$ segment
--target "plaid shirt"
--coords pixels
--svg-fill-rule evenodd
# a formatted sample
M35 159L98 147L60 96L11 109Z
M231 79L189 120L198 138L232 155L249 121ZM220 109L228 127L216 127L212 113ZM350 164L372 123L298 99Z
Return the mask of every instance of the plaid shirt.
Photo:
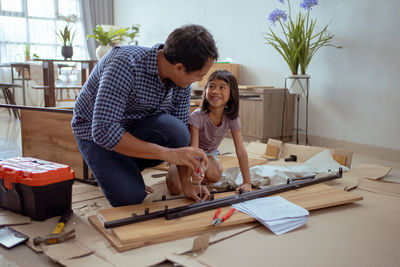
M113 150L126 130L127 126L153 115L164 113L172 115L186 123L189 117L191 86L184 89L172 84L168 91L159 77L157 62L157 52L164 45L158 44L151 48L133 46L117 47L112 49L95 67L76 100L72 122L72 128L75 136L82 139L91 140L108 150Z

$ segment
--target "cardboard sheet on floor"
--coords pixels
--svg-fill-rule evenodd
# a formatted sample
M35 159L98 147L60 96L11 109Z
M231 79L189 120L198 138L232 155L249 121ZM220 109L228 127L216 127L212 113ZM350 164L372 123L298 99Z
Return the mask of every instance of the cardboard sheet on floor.
M400 210L399 199L395 197L358 190L364 198L362 202L313 211L305 228L277 237L262 226L249 231L244 235L238 235L227 240L210 245L207 250L200 254L194 255L187 254L180 257L174 257L170 259L179 263L186 259L187 266L196 266L191 262L196 262L201 266L322 266L326 267L345 266L398 266L400 261L400 233L399 229L400 221Z
M191 249L193 243L194 237L184 238L166 243L151 244L146 246L122 252L118 252L108 243L106 234L102 235L91 226L86 224L86 216L89 214L95 214L98 207L109 208L107 200L103 198L88 200L82 200L73 204L76 216L68 223L67 228L72 225L77 231L77 238L72 242L68 243L64 243L64 245L70 244L73 248L52 246L52 257L63 265L72 266L89 266L93 264L97 266L108 266L108 264L119 266L130 265L134 263L140 266L148 266L162 261L165 255L169 255L175 252L179 254ZM316 239L311 249L315 249L314 244L320 242L319 237L321 233L316 233L314 228L325 229L336 226L339 227L330 231L331 236L327 240L332 239L333 235L342 229L348 229L348 236L354 235L351 229L362 223L358 220L354 227L343 227L343 224L337 224L334 218L338 218L336 213L339 208L334 208L315 212L316 216L312 212L308 224L314 227L305 226L306 231L299 230L291 233L290 235L281 237L277 239L274 237L274 248L278 247L282 242L283 246L280 254L276 251L276 255L286 254L287 252L286 248L291 246L297 248L290 253L296 253L303 244L301 241L293 243L294 238L300 232L303 238L298 238L298 240L312 239L314 235ZM272 236L268 230L258 226L257 222L252 223L223 228L217 232L212 232L210 243L216 242L207 249L205 259L202 254L198 262L211 265L218 266L213 260L221 257L221 252L240 251L233 246L228 244L234 244L235 240L248 237L248 234L240 235L241 230L257 233L256 241L263 241L258 239L260 232L268 236ZM31 231L31 239L38 234L46 234L53 229L59 217L56 217L44 222L34 222L30 225L15 226L16 230L26 233L22 228L27 229L32 227L36 229ZM353 221L354 212L358 214L366 206L363 200L360 205L348 205L338 210L350 210L344 215L339 217L340 220ZM77 195L99 191L96 187L85 185L73 190L73 200ZM342 186L349 176L356 178L361 173L356 173L352 176L352 169L349 173L345 173L344 177L341 181L332 183L338 188ZM368 217L371 211L377 212L379 208L376 208L368 206L374 204L371 200L365 208L369 211L364 216L358 215L358 219ZM254 154L252 155L262 157L265 151L266 144L258 143L256 146L260 149L260 155ZM317 189L317 192L308 192L309 204L315 200L315 195L319 194ZM380 176L385 176L384 168L372 168L372 170L379 170L375 177ZM77 254L73 253L77 251L74 243L78 243L78 247L85 247L84 251ZM221 261L225 264L237 264L241 261L236 261L236 258L231 258L228 262ZM371 193L363 190L356 191L367 195L370 194L374 197L382 194ZM244 248L243 253L239 253L238 257L242 258L248 263L245 250ZM96 252L86 257L87 249ZM386 213L382 213L379 218L389 218ZM373 176L371 169L366 171L369 176ZM395 212L390 211L394 218L398 217ZM279 161L272 163L278 165L283 163ZM392 200L397 199L392 196L386 196ZM249 230L255 227L263 230ZM372 239L378 240L376 233ZM310 209L319 209L317 205ZM317 217L317 223L315 223L313 217ZM254 237L250 237L250 242L254 241ZM364 238L370 235L363 233ZM159 179L151 179L158 183ZM96 221L98 216L92 216ZM337 248L332 248L331 251L336 251ZM257 255L257 253L250 253L249 255ZM213 215L214 211L212 211L209 220ZM382 209L388 209L385 205ZM230 241L222 241L227 238ZM56 250L64 252L60 254ZM292 265L297 262L294 259ZM377 226L381 223L375 222ZM102 223L98 225L103 228ZM210 258L208 252L212 253ZM338 244L338 241L331 244ZM257 150L251 148L253 152ZM61 256L58 258L53 255ZM270 238L266 241L272 241ZM376 246L380 248L385 246ZM321 247L323 251L327 250ZM74 187L79 184L75 183ZM364 247L359 244L360 248ZM323 214L325 216L317 216ZM224 233L232 233L230 235ZM241 244L240 249L243 248Z
M367 179L362 179L358 185L358 189L377 193L390 195L393 196L400 197L400 183L391 182L376 180L365 178Z
M353 169L352 175L356 176L359 178L379 179L382 178L388 174L391 171L392 167L390 166L386 166L371 164L357 164Z
M15 225L24 224L28 224L31 222L31 218L7 210L0 208L0 226Z
M358 164L352 169L348 172L344 174L343 178L342 183L344 190L349 191L355 189L363 179L370 179L375 180L380 179L386 176L391 171L392 167L372 164Z
M211 223L215 210L208 211L172 220L167 220L160 218L128 225L117 227L108 232L104 228L102 222L130 217L132 213L143 214L144 208L149 208L151 212L164 209L164 205L168 205L169 208L185 205L193 202L188 199L179 199L166 202L157 202L100 210L98 216L90 216L89 220L102 234L106 236L117 250L122 251L147 245L181 238L215 230L227 228L241 224L253 222L253 218L241 212L237 212L226 221L217 227L212 226ZM319 184L303 188L282 193L279 195L309 210L313 210L357 201L363 199L357 195L337 189L324 184ZM226 213L231 207L226 207L222 209L221 215ZM217 195L221 197L232 194L232 192Z
M46 245L41 245L37 246L33 245L33 241L34 237L39 236L44 236L50 234L54 229L57 224L59 217L53 217L43 221L32 221L31 224L24 225L20 225L12 226L16 230L21 232L30 237L26 244L34 250L38 252L42 252L50 247ZM85 224L80 223L80 219L74 214L73 214L67 223L65 227L65 231L68 231L72 229L76 229L76 235L83 235L87 236L89 240L93 241L93 238L89 238L89 234L93 234L93 230ZM91 250L87 249L85 251L78 249L72 248L70 251L61 250L67 255L71 254L75 257L81 255L85 255ZM52 245L52 250L53 249L60 245ZM81 251L77 255L74 251ZM74 242L68 242L69 244Z
M74 266L97 267L112 267L119 266L112 263L111 263L95 254L91 254L91 255L84 257L61 259L56 262L58 262L64 266ZM128 261L126 261L124 266L129 266L129 265ZM130 262L134 262L133 258Z
M109 262L114 264L114 266L151 266L164 261L166 256L175 253L184 253L190 251L194 242L195 237L190 237L164 243L160 243L122 252L119 252L113 248L106 248L99 250L97 250L95 254ZM224 240L236 235L250 230L256 227L256 223L235 227L235 229L223 230L211 234L210 239L211 244Z

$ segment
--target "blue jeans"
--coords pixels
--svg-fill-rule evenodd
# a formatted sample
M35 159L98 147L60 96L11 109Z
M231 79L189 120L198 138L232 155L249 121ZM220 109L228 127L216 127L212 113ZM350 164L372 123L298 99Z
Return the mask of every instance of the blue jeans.
M145 186L141 172L146 168L155 166L163 162L159 160L151 160L131 157L114 151L107 150L92 141L76 138L79 149L85 161L91 170L93 175L101 187L106 197L112 206L119 206L137 204L142 203L146 196ZM126 130L134 136L141 140L171 148L176 148L190 145L190 134L185 124L175 117L165 114L161 114L143 120L130 126Z

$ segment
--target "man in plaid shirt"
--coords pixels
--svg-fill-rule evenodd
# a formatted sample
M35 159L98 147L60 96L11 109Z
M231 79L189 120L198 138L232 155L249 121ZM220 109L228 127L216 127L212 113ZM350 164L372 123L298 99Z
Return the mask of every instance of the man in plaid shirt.
M72 122L72 128L81 153L110 203L114 206L128 205L141 203L151 189L145 186L141 172L146 168L156 166L163 161L188 167L194 171L200 166L200 159L207 163L207 157L201 149L190 147L190 135L186 124L189 117L191 88L193 82L201 80L218 57L218 52L212 36L204 27L197 25L186 25L174 30L168 37L165 44L157 44L151 48L135 46L115 47L97 64L76 100ZM198 200L199 187L194 185L189 181L182 181L182 191L190 198ZM209 197L209 193L206 189L203 198Z

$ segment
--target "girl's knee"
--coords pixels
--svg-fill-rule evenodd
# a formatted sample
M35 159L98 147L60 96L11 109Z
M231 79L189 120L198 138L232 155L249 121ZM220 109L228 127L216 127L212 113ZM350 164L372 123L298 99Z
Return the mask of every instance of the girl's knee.
M206 178L208 182L213 183L218 182L222 174L222 168L211 168L213 169L208 169L206 172Z
M212 156L208 156L209 162L208 161L208 166L205 175L205 177L209 183L213 183L218 182L222 174L223 169L222 166L219 161L218 161Z

